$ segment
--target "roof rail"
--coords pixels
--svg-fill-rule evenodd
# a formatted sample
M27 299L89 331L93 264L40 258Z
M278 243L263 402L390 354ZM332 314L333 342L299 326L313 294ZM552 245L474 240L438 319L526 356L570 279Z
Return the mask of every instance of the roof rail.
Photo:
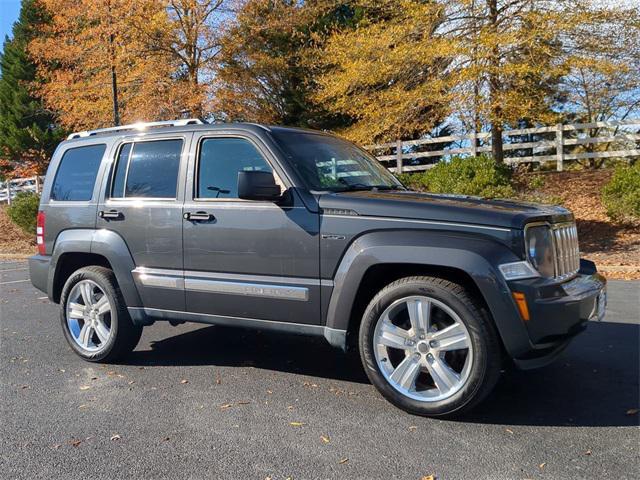
M195 118L190 119L181 119L165 121L149 122L140 122L132 124L86 131L76 132L71 134L66 138L69 140L78 138L87 137L101 133L108 132L114 132L130 130L145 130L148 128L172 126L182 126L199 124L203 124L202 120Z

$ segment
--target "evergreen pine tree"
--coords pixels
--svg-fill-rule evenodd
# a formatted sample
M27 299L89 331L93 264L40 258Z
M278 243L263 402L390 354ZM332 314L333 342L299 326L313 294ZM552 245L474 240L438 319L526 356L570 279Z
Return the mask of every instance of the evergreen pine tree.
M13 27L13 38L5 37L3 51L0 55L0 168L7 173L11 172L15 176L28 175L43 172L53 151L63 134L55 125L55 115L44 107L43 102L32 93L31 86L36 80L36 68L27 51L28 42L37 34L37 27L47 20L38 6L36 0L23 0L19 17Z

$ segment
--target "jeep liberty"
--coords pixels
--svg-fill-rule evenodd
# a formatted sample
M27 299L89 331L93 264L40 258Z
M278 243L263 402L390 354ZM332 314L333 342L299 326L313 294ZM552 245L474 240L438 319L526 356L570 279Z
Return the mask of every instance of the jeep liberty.
M407 189L369 153L336 136L309 130L248 124L205 124L198 120L179 120L117 127L71 134L55 151L46 176L37 221L38 254L29 259L32 284L60 305L60 322L68 344L84 360L110 363L135 349L143 327L157 321L190 322L274 330L287 334L318 335L339 349L357 351L371 383L393 404L413 414L441 417L467 412L493 389L506 362L527 370L550 363L589 322L604 317L607 284L592 262L580 258L574 215L565 208L464 196L418 193Z

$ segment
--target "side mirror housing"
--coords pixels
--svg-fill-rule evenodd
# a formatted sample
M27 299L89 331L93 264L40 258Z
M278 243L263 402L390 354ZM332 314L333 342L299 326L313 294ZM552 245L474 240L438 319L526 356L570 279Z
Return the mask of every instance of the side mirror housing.
M278 201L281 197L281 190L280 186L276 184L274 176L271 172L259 171L238 171L238 198L249 200L272 201Z

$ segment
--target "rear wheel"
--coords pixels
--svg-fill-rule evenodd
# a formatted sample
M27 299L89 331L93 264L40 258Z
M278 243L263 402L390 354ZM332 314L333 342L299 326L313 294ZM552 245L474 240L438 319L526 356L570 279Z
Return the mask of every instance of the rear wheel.
M92 266L83 268L73 273L64 285L61 297L61 324L66 339L73 350L85 360L97 362L111 362L132 351L138 343L143 327L134 325L128 313L127 308L112 271L104 267Z
M461 413L473 407L491 391L499 377L501 352L495 329L474 298L460 285L435 277L408 277L390 284L377 294L366 309L360 329L359 342L361 358L368 376L376 388L395 405L414 414L441 417Z

